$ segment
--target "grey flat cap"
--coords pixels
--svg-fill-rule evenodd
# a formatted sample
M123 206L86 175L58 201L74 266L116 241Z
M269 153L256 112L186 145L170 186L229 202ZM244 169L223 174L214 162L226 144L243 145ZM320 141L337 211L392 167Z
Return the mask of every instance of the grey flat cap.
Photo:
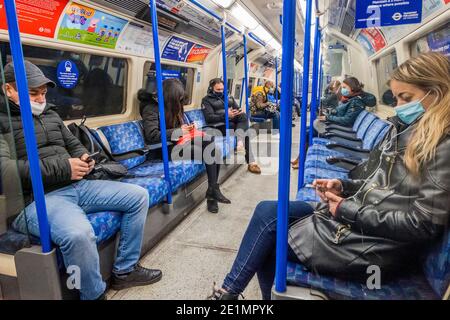
M25 66L28 83L28 88L37 88L42 86L47 85L53 88L57 85L45 76L41 69L29 61L25 60ZM16 82L15 77L14 66L12 62L6 65L4 69L5 82L8 83Z

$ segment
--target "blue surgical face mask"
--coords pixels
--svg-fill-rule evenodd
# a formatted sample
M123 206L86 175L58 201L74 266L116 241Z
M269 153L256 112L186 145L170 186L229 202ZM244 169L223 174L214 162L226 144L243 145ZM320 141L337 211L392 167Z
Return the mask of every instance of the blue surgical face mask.
M394 109L397 115L403 123L408 124L408 125L412 123L422 115L425 111L424 106L423 108L422 101L429 95L429 91L422 99L415 101L410 102L397 107Z
M350 95L351 93L349 89L343 87L342 89L341 87L341 94L345 97L351 96Z

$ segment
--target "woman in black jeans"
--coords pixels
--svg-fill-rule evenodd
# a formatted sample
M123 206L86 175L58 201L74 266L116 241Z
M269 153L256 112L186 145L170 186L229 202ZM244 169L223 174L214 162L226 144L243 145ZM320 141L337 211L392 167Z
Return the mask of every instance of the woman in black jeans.
M448 163L450 156L450 62L444 55L436 53L426 53L405 62L392 75L390 85L398 104L390 132L377 151L370 154L369 162L377 164L368 178L359 180L317 180L313 182L322 203L291 202L289 208L290 223L288 256L289 260L303 265L311 271L340 278L351 277L366 281L368 266L379 266L383 278L417 265L417 261L426 249L440 239L449 226L450 170ZM256 272L264 299L270 299L275 272L275 255L277 212L277 202L262 202L257 206L243 239L235 261L221 288L214 288L211 299L233 300L239 297Z
M230 200L225 197L219 189L218 180L220 168L220 164L215 160L221 157L215 152L219 152L215 147L214 138L210 136L204 136L203 138L199 137L190 140L189 146L184 145L180 146L181 148L170 147L169 152L171 159L178 158L178 151L182 151L184 161L187 156L191 159L205 162L206 169L208 180L208 189L206 194L208 211L214 213L218 213L218 202L225 203L230 203ZM184 120L184 105L186 98L185 91L182 83L177 79L168 79L163 82L163 89L165 106L166 134L168 141L172 141L176 143L181 137L189 135L195 128L195 124L186 124ZM143 120L143 124L145 139L147 144L155 144L161 142L161 135L157 97L155 93L150 93L143 89L138 92L138 98L140 101L140 112ZM198 155L202 155L200 159L196 159ZM175 156L172 151L177 151ZM196 151L196 147L202 148Z

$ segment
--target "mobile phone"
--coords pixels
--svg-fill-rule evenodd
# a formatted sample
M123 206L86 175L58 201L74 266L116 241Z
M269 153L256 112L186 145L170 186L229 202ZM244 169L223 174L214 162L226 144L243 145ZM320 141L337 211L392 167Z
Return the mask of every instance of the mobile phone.
M317 186L316 188L319 192L324 193L328 191L329 190L325 187Z
M89 154L87 160L86 158L86 162L91 162L95 156L97 156L100 152L101 151L96 151L98 152L95 152L91 154Z

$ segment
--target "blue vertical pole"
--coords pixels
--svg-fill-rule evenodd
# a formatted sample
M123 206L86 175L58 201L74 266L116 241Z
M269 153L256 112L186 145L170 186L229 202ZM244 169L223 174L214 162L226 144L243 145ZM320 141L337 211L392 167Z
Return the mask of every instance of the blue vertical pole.
M278 73L279 66L278 65L278 57L276 57L275 60L275 73L276 71L275 80L275 97L277 105L279 102L278 89L279 83L278 85L279 80Z
M13 59L16 80L19 97L22 123L30 171L34 197L38 218L39 230L43 253L49 253L52 249L50 231L46 207L45 194L40 167L40 163L35 134L33 117L31 111L31 107L29 95L28 84L26 76L22 46L15 4L15 0L5 0L4 5L5 5L10 43L11 51Z
M303 73L302 96L301 123L300 145L299 154L299 166L298 189L302 188L304 183L305 162L306 156L306 147L307 119L308 98L309 90L309 80L310 58L311 29L312 7L312 0L306 0L307 4L306 11L306 15L304 40Z
M249 122L251 117L249 103L250 94L248 86L248 71L249 73L248 66L248 49L247 38L245 34L243 35L244 53L244 74L245 90L246 114Z
M158 103L161 136L162 150L164 170L164 174L169 190L167 198L168 205L172 203L172 187L170 178L169 163L169 156L168 151L166 129L165 114L165 110L164 108L165 104L164 100L162 74L160 52L159 44L158 27L158 20L156 6L156 0L150 0L151 21L152 27L153 40L155 60Z
M241 108L242 106L243 96L245 88L245 76L242 80L242 86L240 92L240 100L239 107Z
M294 55L296 4L296 0L284 0L283 9L283 30L282 41L283 49L282 74L281 108L280 133L281 142L279 152L280 156L279 167L278 194L277 219L277 233L276 266L275 289L278 292L286 292L287 256L288 216L290 185L290 166L292 135L292 129L291 125L292 119L293 92L294 74Z
M312 145L313 139L313 135L314 131L313 128L313 124L316 118L316 112L318 104L317 101L317 95L319 80L319 75L320 53L320 22L318 15L315 22L315 36L314 47L313 66L311 98L310 117L309 143L309 145Z
M226 136L226 145L229 145L229 117L228 112L229 104L228 89L227 68L226 44L225 31L225 27L222 23L221 27L222 49L222 56L223 70L224 92L224 104L225 114Z
M323 79L323 57L321 54L320 63L319 81L319 85L317 99L319 103L319 107L320 107L320 103L322 95Z

